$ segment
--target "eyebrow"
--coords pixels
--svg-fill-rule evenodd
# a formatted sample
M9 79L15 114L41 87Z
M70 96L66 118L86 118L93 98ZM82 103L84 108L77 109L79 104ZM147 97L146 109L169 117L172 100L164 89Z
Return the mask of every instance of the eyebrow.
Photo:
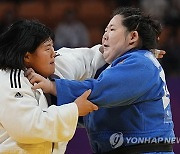
M117 26L113 24L110 25L105 28L105 30L114 26L115 27Z
M50 46L54 43L48 43L47 46Z
M47 41L43 43L45 44L43 45L49 46L53 45L53 42L51 41Z
M116 25L112 24L108 26L105 28L111 27Z

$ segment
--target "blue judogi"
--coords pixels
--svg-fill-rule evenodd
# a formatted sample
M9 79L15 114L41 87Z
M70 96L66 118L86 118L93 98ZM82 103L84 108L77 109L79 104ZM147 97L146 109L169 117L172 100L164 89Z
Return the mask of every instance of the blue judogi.
M66 80L67 79L56 80L57 98L57 104L60 105L74 101L79 96L86 90L90 89L93 91L88 99L96 104L101 108L97 111L95 111L84 117L84 125L87 130L93 152L97 153L110 151L121 146L128 146L134 144L157 142L157 143L162 142L172 141L174 137L173 124L170 105L169 93L166 84L164 72L160 64L151 52L147 50L131 50L115 60L113 62L110 67L103 71L97 79L88 79L84 81Z

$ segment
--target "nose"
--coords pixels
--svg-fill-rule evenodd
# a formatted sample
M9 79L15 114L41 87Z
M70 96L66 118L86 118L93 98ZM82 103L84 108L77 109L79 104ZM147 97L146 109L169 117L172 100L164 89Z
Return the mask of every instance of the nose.
M107 40L107 36L106 32L105 32L102 38L102 45L104 42L105 41Z
M56 54L53 47L52 50L51 54L52 52L51 57L55 57Z
M108 36L106 31L103 36L103 39L106 40L108 39Z

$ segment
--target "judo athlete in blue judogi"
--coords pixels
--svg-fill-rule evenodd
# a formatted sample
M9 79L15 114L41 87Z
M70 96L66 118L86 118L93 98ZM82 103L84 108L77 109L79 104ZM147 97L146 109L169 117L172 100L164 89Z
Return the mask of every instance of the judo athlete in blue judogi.
M84 117L83 118L83 122L88 134L93 153L144 153L148 152L153 153L173 153L172 146L174 139L173 123L172 119L170 103L170 95L167 88L164 71L160 64L150 50L157 47L157 44L161 30L160 24L149 17L144 15L136 8L120 8L115 12L113 17L106 28L102 41L104 51L103 55L106 62L110 64L109 67L104 70L97 79L88 79L83 81L79 81L62 79L56 79L54 83L44 79L33 87L36 88L41 87L45 91L55 95L57 95L57 105L60 105L72 102L86 90L91 89L92 91L88 99L100 107L98 111L93 112ZM42 87L43 83L49 86Z

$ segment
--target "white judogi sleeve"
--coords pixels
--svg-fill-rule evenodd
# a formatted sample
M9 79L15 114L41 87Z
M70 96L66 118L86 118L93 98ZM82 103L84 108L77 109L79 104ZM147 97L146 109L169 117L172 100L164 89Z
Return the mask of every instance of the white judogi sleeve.
M83 79L94 77L95 74L97 70L105 64L105 62L101 52L100 53L99 49L101 45L97 45L91 48L72 48L74 49L66 48L62 48L57 51L60 55L61 56L57 56L55 60L56 68L55 74L62 78L70 79L75 80L85 80Z

